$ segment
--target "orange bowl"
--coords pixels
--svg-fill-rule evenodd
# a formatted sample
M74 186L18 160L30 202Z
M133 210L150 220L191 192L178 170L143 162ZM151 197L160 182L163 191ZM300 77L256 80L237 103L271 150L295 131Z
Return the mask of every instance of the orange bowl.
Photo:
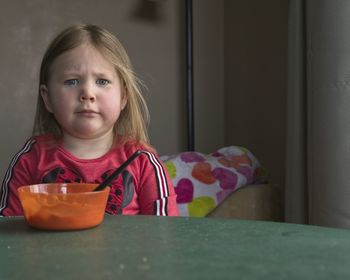
M35 228L47 230L71 230L84 229L94 227L102 223L109 192L109 186L101 191L93 192L92 190L98 186L95 184L67 183L51 183L47 184L42 184L23 186L17 189L23 209L25 219L28 224Z

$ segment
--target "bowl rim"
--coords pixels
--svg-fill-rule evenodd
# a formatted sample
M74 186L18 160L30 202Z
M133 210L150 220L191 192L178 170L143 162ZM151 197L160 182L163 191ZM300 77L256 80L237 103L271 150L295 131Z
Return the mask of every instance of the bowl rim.
M110 186L106 186L106 188L102 190L96 191L87 191L71 193L67 193L51 192L50 193L46 192L30 192L31 194L38 195L50 195L67 196L67 195L71 196L84 194L85 195L89 195L102 193L107 191L107 189L109 193ZM69 185L94 185L98 186L98 184L92 183L41 183L37 184L33 184L25 185L18 187L17 191L20 192L24 192L25 189L29 189L34 186L54 185L62 185L62 187Z

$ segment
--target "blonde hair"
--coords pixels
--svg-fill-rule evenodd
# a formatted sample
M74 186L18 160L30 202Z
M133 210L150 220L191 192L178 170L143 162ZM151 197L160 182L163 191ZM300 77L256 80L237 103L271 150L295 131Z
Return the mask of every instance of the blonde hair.
M148 145L149 141L147 131L147 126L149 122L149 112L139 86L140 82L134 73L128 56L124 48L117 38L110 32L96 25L89 25L81 24L69 27L61 32L51 43L46 51L41 64L39 85L47 85L49 80L51 67L55 59L62 54L87 42L97 49L109 62L113 64L121 80L126 96L127 103L114 126L114 134L122 137L121 142L132 141ZM53 114L47 111L39 91L36 114L34 122L33 135L37 135L51 133L58 139L62 137L62 131Z

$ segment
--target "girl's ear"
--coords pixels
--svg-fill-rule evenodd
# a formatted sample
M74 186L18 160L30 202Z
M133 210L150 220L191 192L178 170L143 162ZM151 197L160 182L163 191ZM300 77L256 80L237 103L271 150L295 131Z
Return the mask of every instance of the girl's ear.
M44 102L46 108L50 113L54 113L53 112L50 102L48 94L48 91L47 86L46 86L42 84L41 86L40 84L39 91L40 89L40 94Z

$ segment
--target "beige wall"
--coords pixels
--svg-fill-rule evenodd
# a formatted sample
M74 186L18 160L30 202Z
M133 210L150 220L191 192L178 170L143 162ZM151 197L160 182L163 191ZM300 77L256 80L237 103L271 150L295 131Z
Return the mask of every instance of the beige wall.
M229 1L225 2L225 132L225 145L241 145L251 150L268 170L272 182L279 185L282 190L284 186L285 162L286 102L287 36L288 12L288 0L268 0L264 1L254 0Z
M210 152L218 147L236 145L245 147L253 152L269 173L271 182L279 186L282 191L284 187L285 165L286 100L288 0L194 0L194 73L196 149L205 152Z
M193 3L193 40L194 46L193 50L194 54L194 96L195 128L195 150L208 153L224 146L225 136L224 104L225 100L224 79L224 0L195 0Z

